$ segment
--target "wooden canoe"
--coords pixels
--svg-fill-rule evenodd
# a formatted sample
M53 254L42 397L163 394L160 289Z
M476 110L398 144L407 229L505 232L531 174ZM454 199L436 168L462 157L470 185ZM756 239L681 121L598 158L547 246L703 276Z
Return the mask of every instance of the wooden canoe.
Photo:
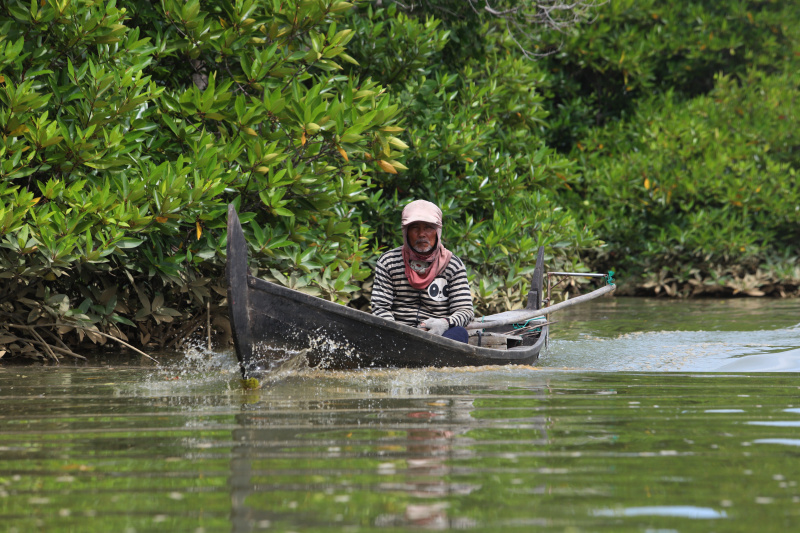
M303 350L310 366L333 369L344 369L378 367L454 367L465 366L530 364L536 361L548 338L548 325L543 325L536 334L524 337L520 345L505 349L471 345L455 341L290 289L249 275L247 245L235 208L230 204L228 213L227 267L228 299L235 348L244 378L259 378L269 371L276 360L285 359L288 354ZM540 247L526 309L540 309L543 283L543 249ZM509 326L501 326L494 331L509 331ZM490 323L494 315L481 318Z

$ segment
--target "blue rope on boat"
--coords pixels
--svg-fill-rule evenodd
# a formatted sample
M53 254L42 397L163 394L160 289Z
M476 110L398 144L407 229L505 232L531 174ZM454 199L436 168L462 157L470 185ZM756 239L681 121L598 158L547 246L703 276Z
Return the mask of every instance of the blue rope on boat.
M532 321L543 321L547 319L544 317L534 317L530 319L529 319L522 324L512 324L512 325L514 329L523 329L527 328L529 323ZM540 331L540 328L538 328L533 331Z
M608 271L608 275L606 276L606 280L608 285L614 285L614 281L613 277L615 273L613 270L609 270L611 271Z

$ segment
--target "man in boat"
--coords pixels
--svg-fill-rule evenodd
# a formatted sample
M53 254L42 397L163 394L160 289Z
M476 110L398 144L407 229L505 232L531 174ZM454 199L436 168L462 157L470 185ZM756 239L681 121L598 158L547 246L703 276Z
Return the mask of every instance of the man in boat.
M377 262L371 299L372 313L377 316L429 331L434 334L462 342L468 342L468 333L464 327L474 318L473 304L464 263L442 244L442 211L434 204L424 200L416 200L407 205L402 212L403 245L383 254Z

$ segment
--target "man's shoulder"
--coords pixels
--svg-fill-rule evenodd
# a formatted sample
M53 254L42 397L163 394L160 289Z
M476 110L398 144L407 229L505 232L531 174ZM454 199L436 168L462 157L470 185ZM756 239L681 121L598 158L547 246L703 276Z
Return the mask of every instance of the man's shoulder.
M457 272L465 270L465 265L461 259L455 255L452 255L448 264L448 270L454 270L452 271Z
M402 260L402 246L385 252L379 257L378 262L385 264L388 263L394 262L398 260Z

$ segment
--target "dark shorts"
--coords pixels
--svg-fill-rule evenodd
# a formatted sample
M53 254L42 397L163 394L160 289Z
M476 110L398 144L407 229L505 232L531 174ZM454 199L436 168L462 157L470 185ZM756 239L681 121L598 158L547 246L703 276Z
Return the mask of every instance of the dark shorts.
M464 327L456 326L445 331L442 336L459 342L468 343L468 339L469 335L467 331Z

